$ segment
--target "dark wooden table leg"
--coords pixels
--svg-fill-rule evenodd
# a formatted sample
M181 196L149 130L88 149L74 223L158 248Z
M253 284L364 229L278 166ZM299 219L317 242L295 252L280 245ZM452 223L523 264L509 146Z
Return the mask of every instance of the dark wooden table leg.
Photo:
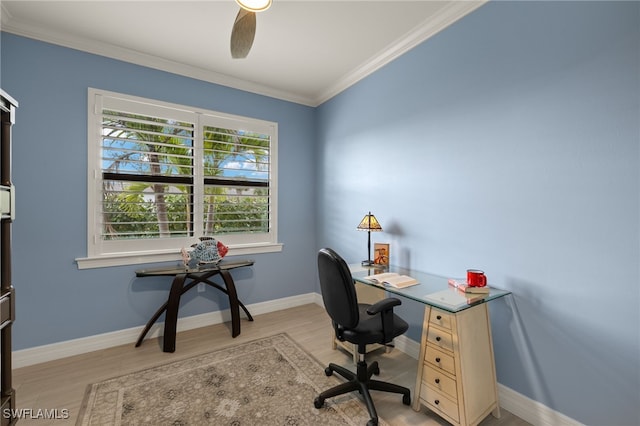
M249 321L254 321L254 320L250 313L244 304L240 301L238 301L240 308L242 308L245 313L246 314Z
M202 282L208 285L213 287L222 292L228 296L228 292L225 288L214 282L207 279L199 279L197 283ZM238 303L240 308L244 311L249 321L254 321L252 316L246 307L243 302L238 299ZM185 289L191 288L195 283L190 283ZM235 284L234 287L235 289Z
M229 301L232 323L232 337L237 337L240 333L240 324L239 303L235 286L233 279L231 275L228 271L224 270L220 270L220 274L222 277L226 287Z
M166 310L169 302L167 301L162 305L158 309L150 319L141 333L134 347L139 347L142 343L146 335L150 330L153 325ZM193 281L187 285L183 285L183 287L181 291L181 295L185 293L199 283L197 281ZM186 278L191 278L194 280L196 279L188 274ZM218 287L222 290L225 290L221 287Z
M240 333L241 329L240 320L240 307L245 312L249 321L253 321L251 314L243 303L238 298L234 281L229 271L225 270L213 270L200 274L191 274L187 273L177 274L174 277L167 301L159 308L147 323L144 329L139 336L135 346L137 347L141 345L146 335L153 325L164 312L165 314L163 348L163 352L175 352L178 313L181 295L200 283L204 283L214 287L227 295L229 301L232 324L232 337L237 337ZM225 288L214 282L209 280L210 276L220 274L224 282ZM191 280L188 285L184 286L187 279Z
M147 333L163 312L165 312L167 307L167 303L165 302L156 312L147 323L145 327L139 336L139 337L135 345L135 347L139 347L142 343Z
M180 299L183 292L183 287L187 274L177 274L173 280L168 299L164 325L163 348L163 352L175 352L176 340L177 322Z

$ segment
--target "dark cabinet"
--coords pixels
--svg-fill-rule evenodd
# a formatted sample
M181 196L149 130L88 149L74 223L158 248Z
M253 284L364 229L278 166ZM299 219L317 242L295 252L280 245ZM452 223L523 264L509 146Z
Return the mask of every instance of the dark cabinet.
M15 424L16 419L12 416L15 409L15 391L12 386L12 324L15 318L15 295L12 283L11 252L11 224L15 216L15 193L11 177L11 165L12 127L15 121L15 112L18 105L16 101L0 89L0 108L1 118L0 141L0 277L0 413L1 425Z

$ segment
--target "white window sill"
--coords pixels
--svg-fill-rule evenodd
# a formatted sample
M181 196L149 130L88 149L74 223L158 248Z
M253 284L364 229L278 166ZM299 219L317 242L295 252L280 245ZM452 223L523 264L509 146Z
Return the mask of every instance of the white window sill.
M75 259L79 269L88 269L105 267L129 265L170 261L181 261L182 257L179 251L165 251L157 252L141 252L119 253L93 257L79 258ZM275 243L273 244L265 244L247 245L229 246L228 256L248 255L265 253L282 252L282 243Z

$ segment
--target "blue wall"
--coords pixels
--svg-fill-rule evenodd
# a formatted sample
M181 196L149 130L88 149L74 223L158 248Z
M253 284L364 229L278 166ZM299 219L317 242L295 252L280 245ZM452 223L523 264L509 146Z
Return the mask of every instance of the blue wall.
M386 232L372 235L374 241L391 243L391 262L447 276L462 276L468 267L485 269L492 285L513 291L513 296L490 303L498 382L588 425L640 425L640 229L640 139L640 2L491 2L321 106L318 113L319 201L319 246L332 246L352 262L366 257L366 236L354 229L368 209L376 215ZM421 325L420 308L406 301L403 306L411 321L410 336L417 339Z
M87 187L87 88L92 87L272 121L279 122L279 239L284 245L283 252L251 256L257 262L252 269L234 272L239 296L246 305L315 291L316 275L315 271L314 230L308 226L315 216L314 173L311 167L314 151L314 109L69 49L2 33L2 88L20 102L14 129L13 178L17 191L17 216L13 226L13 283L17 292L16 320L13 330L14 346L16 350L143 325L166 299L170 281L166 279L135 279L134 271L142 265L79 270L73 259L86 256ZM204 293L189 292L183 299L180 315L187 316L227 308L225 296L211 288Z

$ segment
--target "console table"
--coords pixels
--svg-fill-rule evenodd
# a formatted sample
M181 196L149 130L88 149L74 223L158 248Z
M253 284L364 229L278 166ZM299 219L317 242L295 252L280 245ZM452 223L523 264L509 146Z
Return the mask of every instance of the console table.
M136 277L170 276L174 277L167 300L156 312L147 323L136 343L136 347L140 346L151 327L164 312L166 312L164 325L163 352L175 352L177 321L180 299L182 295L200 283L209 285L228 295L232 324L232 338L240 335L240 307L244 311L249 321L254 321L248 310L238 298L236 288L230 271L234 269L253 266L254 260L242 260L232 261L224 260L216 264L205 264L195 268L190 268L183 266L144 269L136 271ZM209 279L216 275L221 275L225 288Z
M455 426L478 425L490 412L499 419L500 415L491 330L487 302L510 294L510 292L492 288L489 294L466 296L448 285L448 278L392 266L384 271L408 275L418 280L420 284L400 289L375 283L367 279L379 270L350 265L355 282L423 303L425 307L420 351L414 396L413 409L417 411L424 405ZM384 292L380 291L380 298L384 298Z

